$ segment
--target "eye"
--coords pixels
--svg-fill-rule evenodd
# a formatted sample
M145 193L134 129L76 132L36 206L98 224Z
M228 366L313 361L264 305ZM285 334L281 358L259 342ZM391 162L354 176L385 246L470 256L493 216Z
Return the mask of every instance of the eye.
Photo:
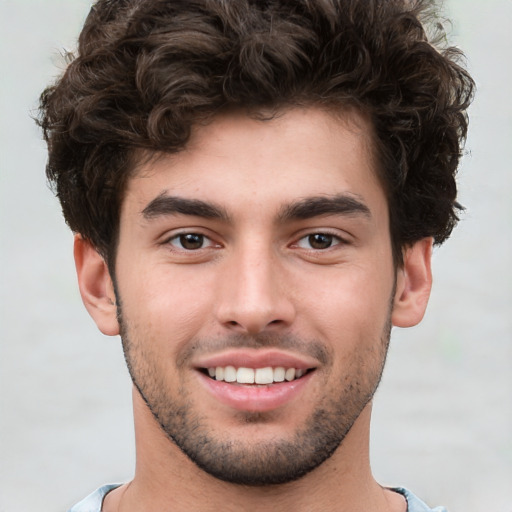
M338 245L343 242L339 237L326 233L314 233L301 238L297 243L298 246L304 249L324 250L336 245Z
M182 233L171 238L168 243L174 247L181 250L192 251L201 249L215 245L212 240L205 236L201 234L197 233Z

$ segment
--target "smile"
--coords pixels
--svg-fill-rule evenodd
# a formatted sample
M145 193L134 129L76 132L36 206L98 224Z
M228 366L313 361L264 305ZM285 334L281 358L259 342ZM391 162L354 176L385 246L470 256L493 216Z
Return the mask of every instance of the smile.
M270 366L256 369L244 367L235 368L234 366L229 365L224 367L220 366L207 368L208 374L212 379L229 383L248 384L266 385L275 383L290 382L300 378L308 371L296 368L287 368L280 366L274 368Z
M291 403L298 398L316 372L312 369L302 369L279 367L267 367L255 368L229 366L202 368L197 374L201 383L211 396L219 402L232 409L243 411L262 412L274 410ZM288 372L288 379L285 377Z

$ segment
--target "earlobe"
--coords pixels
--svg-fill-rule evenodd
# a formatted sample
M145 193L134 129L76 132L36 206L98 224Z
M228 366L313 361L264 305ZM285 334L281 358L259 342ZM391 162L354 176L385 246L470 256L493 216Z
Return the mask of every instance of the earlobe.
M392 325L399 327L410 327L416 325L422 320L429 300L432 283L431 263L432 249L433 242L432 238L425 238L416 242L411 246L404 250L403 265L397 272L397 280L392 315Z
M81 235L77 233L74 240L74 256L80 292L83 302L87 310L103 334L113 336L119 334L119 327L117 319L117 309L112 281L106 264L103 258L87 240L83 239Z

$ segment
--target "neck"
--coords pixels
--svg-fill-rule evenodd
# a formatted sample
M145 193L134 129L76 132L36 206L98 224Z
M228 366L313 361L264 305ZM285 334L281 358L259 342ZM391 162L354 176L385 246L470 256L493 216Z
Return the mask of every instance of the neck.
M292 510L299 512L355 512L373 510L396 512L404 512L406 508L402 497L379 486L371 474L369 459L369 426L371 411L371 404L365 408L340 446L330 458L308 474L296 481L279 485L255 487L227 483L212 476L200 469L164 434L138 394L134 391L134 402L137 460L135 476L133 481L108 494L103 507L104 512L134 512L138 510L158 510L162 512L183 512L192 510L233 512L237 511L266 512L270 510L281 512Z

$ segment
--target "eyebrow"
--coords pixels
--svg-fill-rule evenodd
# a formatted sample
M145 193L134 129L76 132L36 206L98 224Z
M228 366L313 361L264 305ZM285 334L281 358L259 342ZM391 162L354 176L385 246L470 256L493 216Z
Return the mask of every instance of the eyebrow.
M309 197L293 203L284 207L279 214L279 221L296 220L302 220L324 215L332 214L355 215L361 215L370 219L372 217L370 209L364 203L361 199L355 196L343 194L332 196L323 196Z
M154 199L142 210L142 214L145 219L150 220L159 217L180 214L185 215L196 216L211 219L229 220L229 216L225 210L217 205L200 200L167 195L166 191L162 193Z
M278 214L278 221L283 222L294 220L302 220L329 214L360 215L371 219L371 211L359 198L345 194L331 196L320 196L308 197L284 206ZM167 192L163 192L153 200L141 211L143 216L147 221L159 217L179 214L229 221L230 217L226 211L218 205L200 200L167 195Z

